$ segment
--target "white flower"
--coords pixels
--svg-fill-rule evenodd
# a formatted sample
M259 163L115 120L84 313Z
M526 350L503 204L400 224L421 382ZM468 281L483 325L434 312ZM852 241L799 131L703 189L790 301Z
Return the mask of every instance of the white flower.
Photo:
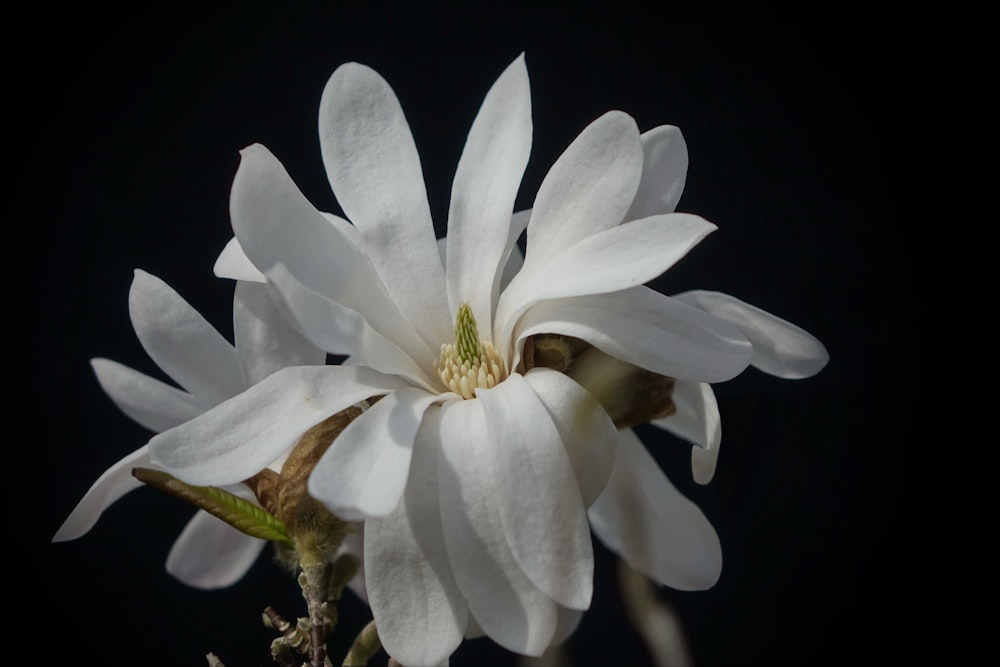
M126 415L155 433L170 429L207 411L280 368L290 365L325 363L325 353L309 343L282 318L263 285L241 281L236 284L233 311L235 347L161 279L137 269L129 293L130 320L143 347L160 368L184 389L179 389L108 359L94 358L91 364L103 389ZM169 572L188 585L206 589L225 587L240 579L256 560L266 541L244 534L201 509L191 519L171 549L166 566ZM91 530L105 509L127 493L143 485L130 473L134 467L151 467L148 444L111 466L91 487L53 537L55 542L77 539ZM230 491L249 497L245 489L231 487Z
M385 647L402 664L436 664L447 658L467 632L482 631L509 650L536 655L562 636L591 601L593 565L587 512L631 447L593 396L567 375L544 366L523 370L524 342L534 335L555 334L583 340L611 357L654 373L697 385L733 378L751 362L752 346L737 327L698 308L645 287L715 228L700 217L672 212L683 183L670 156L680 133L666 125L641 135L631 117L615 110L597 119L581 133L548 172L529 213L511 215L531 142L530 97L523 57L517 58L490 89L469 134L453 184L443 262L434 235L417 151L397 99L388 84L371 69L351 62L337 69L324 90L320 112L320 143L329 181L348 220L317 211L298 190L278 160L260 144L246 148L232 189L231 212L236 239L216 267L230 277L267 281L287 314L314 343L332 353L350 355L346 364L283 369L216 408L150 440L154 461L189 484L232 484L259 471L317 422L365 398L384 396L338 436L312 473L309 491L343 519L363 520L367 594ZM673 516L696 527L683 556L670 564L674 586L699 589L714 584L721 562L717 536L696 506L677 495ZM514 243L525 230L528 244L522 266Z

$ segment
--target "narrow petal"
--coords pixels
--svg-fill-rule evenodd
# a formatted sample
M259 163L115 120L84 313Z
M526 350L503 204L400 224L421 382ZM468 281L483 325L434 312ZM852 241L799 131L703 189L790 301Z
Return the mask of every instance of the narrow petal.
M288 366L309 365L322 365L326 363L326 353L311 343L283 316L265 285L260 283L239 281L236 286L234 302L234 339L247 386L257 383L275 371Z
M706 291L692 291L679 294L675 297L732 323L740 328L753 345L754 354L751 364L763 372L785 379L799 379L813 376L823 369L829 360L829 355L824 345L812 335L795 325L756 307L723 293Z
M135 467L141 467L149 464L149 455L148 446L143 446L125 457L107 469L89 489L52 538L53 543L77 539L88 532L96 523L103 511L127 493L142 486L141 482L131 475L131 470Z
M440 503L446 548L456 581L476 622L488 636L505 648L523 654L540 655L549 644L556 628L558 612L556 603L529 580L515 559L507 540L499 510L501 500L490 472L494 458L485 440L489 436L481 400L464 400L445 404L442 409L440 426L441 452L438 462Z
M101 358L93 358L91 365L102 388L120 410L139 424L154 432L160 432L176 426L201 414L205 410L194 397L187 393L112 360Z
M330 184L345 214L360 230L375 268L394 300L406 317L429 342L438 344L448 338L450 331L444 270L439 262L432 222L418 153L398 100L388 84L375 70L357 63L348 63L338 67L325 86L320 103L319 128L322 156Z
M643 133L641 137L643 152L643 166L641 180L635 197L624 220L628 221L655 215L674 212L684 188L688 164L688 154L686 144L679 128L669 125L662 125Z
M254 282L265 282L266 278L261 271L257 269L246 255L239 243L238 239L234 237L225 246L216 261L213 268L214 273L217 277Z
M504 334L499 340L507 341L518 317L530 306L542 300L614 292L643 284L663 273L716 227L698 216L675 213L638 220L597 233L577 243L549 261L532 269L527 264L514 278L500 297L497 313L498 326L503 327ZM532 252L529 241L527 262Z
M632 567L661 584L680 590L703 590L713 587L721 574L722 562L721 546L715 530L699 508L679 492L664 474L631 429L621 430L618 453L610 481L603 494L589 510L590 521L595 534L613 551L619 555Z
M585 508L589 507L602 492L608 480L614 461L618 438L617 430L612 420L593 395L563 373L544 368L534 368L523 377L544 405L557 429L573 470Z
M414 438L425 410L439 397L416 388L403 388L389 393L344 429L320 459L310 477L308 486L310 494L325 505L333 513L344 520L355 521L388 515L397 505L405 487L410 465Z
M520 233L512 219L514 202L530 151L532 130L530 94L523 53L510 64L488 92L470 131L453 182L448 224L447 278L451 313L456 313L464 302L482 319L480 323L482 333L488 339L492 334L493 297L511 237Z
M618 292L550 300L536 304L523 315L518 325L515 349L520 350L522 340L530 335L541 333L561 334L583 339L613 357L662 375L691 381L718 382L734 378L749 365L754 350L738 328L697 308L663 295L644 285Z
M230 204L233 227L243 248L258 269L266 274L280 263L306 287L362 315L370 326L408 351L437 350L441 340L434 341L432 349L420 342L415 330L403 317L362 248L361 234L345 220L319 211L304 197L280 162L264 146L254 145L241 150L241 162L233 183Z
M715 396L709 384L704 383L677 381L674 386L673 399L677 409L675 414L663 419L655 420L650 423L694 444L692 451L692 470L695 482L703 485L709 483L714 476L721 444L721 417Z
M434 665L445 661L462 641L469 617L468 607L454 580L445 547L438 496L437 463L440 447L438 439L440 408L432 408L426 414L415 439L412 466L404 495L394 510L384 518L367 520L364 525L365 571L370 574L368 581L368 597L383 648L402 665Z
M593 591L593 555L586 512L571 462L556 427L544 404L523 376L514 374L493 389L476 391L485 413L487 430L485 442L491 451L493 477L501 519L512 553L530 580L541 590L561 605L576 609L588 609Z
M629 208L641 179L643 154L637 126L630 116L620 111L610 111L589 124L559 158L546 175L536 195L527 232L528 241L526 261L530 266L558 255L581 240L620 224Z
M184 583L196 588L208 590L228 587L241 579L255 563L267 542L243 533L205 511L198 510L173 544L167 559L166 568L169 573Z
M356 363L387 374L398 375L409 379L415 384L428 388L439 384L432 364L437 355L432 355L417 338L406 338L412 344L411 351L402 350L397 344L374 329L361 314L305 287L281 263L268 270L268 285L273 291L272 297L285 314L314 345L333 354L350 355ZM424 364L419 366L416 359L422 360Z
M362 400L405 386L403 381L380 374L367 368L350 366L285 367L242 393L200 416L175 428L155 436L149 444L153 462L188 484L205 485L234 484L250 477L269 465L297 441L307 429L339 411Z
M193 308L162 280L143 271L136 269L129 296L129 312L136 334L147 353L165 373L194 396L205 410L233 396L244 388L242 372L234 347Z

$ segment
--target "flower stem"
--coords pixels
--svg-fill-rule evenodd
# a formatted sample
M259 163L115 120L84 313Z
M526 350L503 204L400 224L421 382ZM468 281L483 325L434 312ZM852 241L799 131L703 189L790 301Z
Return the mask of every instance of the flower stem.
M374 619L364 627L355 640L343 662L341 667L363 667L367 665L369 661L381 648L381 643L377 633L377 630Z

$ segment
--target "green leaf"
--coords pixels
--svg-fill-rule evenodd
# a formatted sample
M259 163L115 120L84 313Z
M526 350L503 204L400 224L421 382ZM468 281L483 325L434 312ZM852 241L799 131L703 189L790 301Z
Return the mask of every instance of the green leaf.
M146 468L134 468L132 472L133 476L148 485L166 492L190 503L210 513L244 533L262 539L294 545L283 524L274 516L262 508L231 493L215 487L207 486L195 486L184 483L165 472Z

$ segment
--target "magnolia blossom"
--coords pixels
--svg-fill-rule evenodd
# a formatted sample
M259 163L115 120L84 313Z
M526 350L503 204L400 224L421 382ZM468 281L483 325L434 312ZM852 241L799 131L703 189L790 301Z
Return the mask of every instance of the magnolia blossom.
M529 154L532 131L528 80L523 57L518 57L490 88L470 131L454 180L443 252L435 238L418 155L396 96L379 74L355 62L338 67L326 85L320 105L319 134L328 179L346 218L318 211L299 191L277 158L259 144L244 149L230 199L235 241L216 265L219 275L265 282L290 320L319 348L349 357L344 365L284 368L213 409L150 440L153 461L189 484L233 485L265 467L313 425L366 398L381 397L337 437L312 472L308 491L344 520L364 520L366 590L384 647L401 664L440 664L467 635L483 632L507 649L536 656L570 629L592 598L593 564L587 508L597 513L602 538L619 551L632 549L632 534L616 522L616 491L633 479L653 492L633 506L664 534L647 536L665 549L651 551L656 579L681 589L713 586L722 567L718 536L698 508L673 489L628 428L620 430L585 380L526 359L532 337L553 335L583 342L616 363L696 388L735 377L749 365L756 351L739 324L645 287L716 227L698 216L673 212L683 184L687 156L678 129L665 125L641 134L632 118L616 110L591 122L558 159L542 182L530 211L513 215L514 201ZM515 243L527 233L523 262Z
M241 281L236 284L233 311L235 347L161 279L137 269L129 294L130 317L140 343L159 367L183 389L179 389L109 359L95 358L90 362L103 389L126 415L153 432L165 431L203 414L284 366L325 363L326 354L308 342L280 315L263 284ZM174 544L167 559L167 570L188 585L208 589L228 586L241 578L255 561L267 542L240 532L202 509L197 511ZM148 444L115 463L94 483L53 537L54 542L73 540L86 534L96 523L103 511L125 494L143 485L130 472L135 467L156 467L151 463ZM241 486L228 489L250 498ZM280 459L270 463L280 470Z

